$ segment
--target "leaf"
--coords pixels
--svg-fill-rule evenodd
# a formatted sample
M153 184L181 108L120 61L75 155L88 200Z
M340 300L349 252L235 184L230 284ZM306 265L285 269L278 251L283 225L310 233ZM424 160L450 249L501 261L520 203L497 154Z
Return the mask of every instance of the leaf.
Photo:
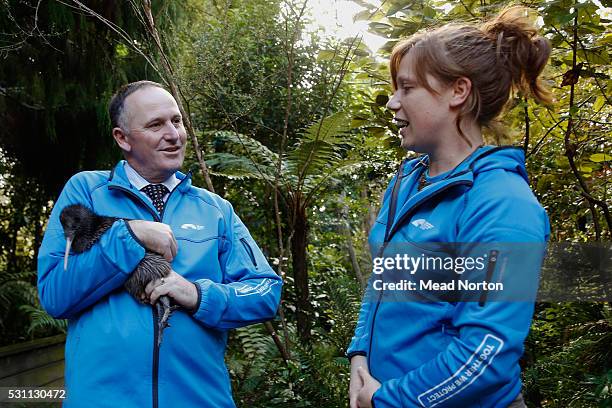
M344 112L339 112L326 117L310 125L304 132L304 139L312 141L324 141L332 143L337 143L342 135L350 129L350 125L349 116Z
M394 28L390 25L386 23L376 22L371 22L369 25L369 30L373 32L380 35L385 35L393 29Z
M335 51L331 50L321 50L318 55L317 57L317 61L320 61L333 60L337 54Z
M258 163L269 165L276 165L278 158L278 154L274 152L258 141L248 136L229 131L211 131L203 133L209 135L213 140L213 144L218 145L228 144L232 146L234 150L242 153Z
M591 64L596 64L605 65L610 64L610 60L609 53L605 50L600 50L588 49L586 50L579 50L578 55L581 59L587 61Z
M323 169L332 164L338 162L341 158L339 152L341 149L341 145L347 145L346 134L351 128L351 119L347 113L340 112L331 115L313 123L305 130L297 146L288 156L288 164L293 170L295 174L304 177L310 174L320 174Z
M602 96L598 96L593 106L593 111L595 112L599 112L599 111L604 105L606 101L606 99Z
M388 11L385 13L387 17L391 16L395 14L405 8L410 7L403 2L397 2L394 4L392 4Z
M367 9L359 12L353 16L353 22L361 21L365 21L369 20L370 16L372 15L372 11Z
M381 94L377 95L375 100L377 105L382 106L386 106L386 105L389 100L389 96L385 93L386 94Z
M612 155L607 154L603 153L595 153L597 154L593 154L590 156L590 160L597 163L603 162L610 161L612 160Z
M245 157L239 156L229 153L213 153L208 155L206 163L210 168L211 174L233 179L246 179L250 178L259 179L273 180L275 169L270 166L260 165L252 161Z

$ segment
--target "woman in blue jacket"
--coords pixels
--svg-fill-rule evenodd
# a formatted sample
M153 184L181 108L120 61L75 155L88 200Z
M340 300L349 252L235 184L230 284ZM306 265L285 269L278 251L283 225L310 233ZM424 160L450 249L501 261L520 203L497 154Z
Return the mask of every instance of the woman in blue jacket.
M538 79L552 52L548 40L537 36L530 9L513 6L479 27L453 24L411 37L397 44L392 53L390 64L394 93L387 106L395 113L403 148L424 154L419 159L403 162L385 194L382 207L369 239L374 257L374 271L364 299L354 336L348 351L351 364L350 407L522 407L519 360L530 325L544 246L549 234L548 216L529 188L522 150L517 148L484 146L481 130L500 114L513 90L542 102L550 102L551 96ZM448 284L460 278L503 283L506 287L479 286L474 293ZM425 262L441 262L425 273ZM450 258L451 269L443 265Z

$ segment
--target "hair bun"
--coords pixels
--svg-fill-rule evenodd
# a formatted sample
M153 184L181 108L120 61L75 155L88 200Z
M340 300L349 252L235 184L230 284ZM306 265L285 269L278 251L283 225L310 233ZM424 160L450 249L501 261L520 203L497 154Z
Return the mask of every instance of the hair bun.
M535 15L533 10L520 6L514 6L502 10L499 15L482 25L481 29L486 36L495 42L498 66L509 71L512 77L513 87L527 95L531 93L540 101L548 103L552 100L550 93L544 85L540 82L539 77L545 66L551 53L551 47L549 42L546 38L538 36L535 24Z

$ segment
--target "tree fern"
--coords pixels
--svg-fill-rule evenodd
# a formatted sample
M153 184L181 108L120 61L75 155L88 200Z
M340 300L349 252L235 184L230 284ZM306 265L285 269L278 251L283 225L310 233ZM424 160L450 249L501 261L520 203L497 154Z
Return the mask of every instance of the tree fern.
M67 320L61 320L53 318L45 311L37 307L27 305L23 305L19 308L30 317L30 324L28 328L28 333L32 334L39 330L48 330L57 331L65 333L67 330Z

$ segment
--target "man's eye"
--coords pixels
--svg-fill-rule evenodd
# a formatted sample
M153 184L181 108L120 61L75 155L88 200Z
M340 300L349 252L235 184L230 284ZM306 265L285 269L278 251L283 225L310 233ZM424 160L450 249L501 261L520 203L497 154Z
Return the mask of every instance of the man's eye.
M149 125L149 128L153 129L157 129L161 128L162 124L159 122L154 122Z
M182 118L175 118L174 117L173 122L175 125L179 125L182 124Z

